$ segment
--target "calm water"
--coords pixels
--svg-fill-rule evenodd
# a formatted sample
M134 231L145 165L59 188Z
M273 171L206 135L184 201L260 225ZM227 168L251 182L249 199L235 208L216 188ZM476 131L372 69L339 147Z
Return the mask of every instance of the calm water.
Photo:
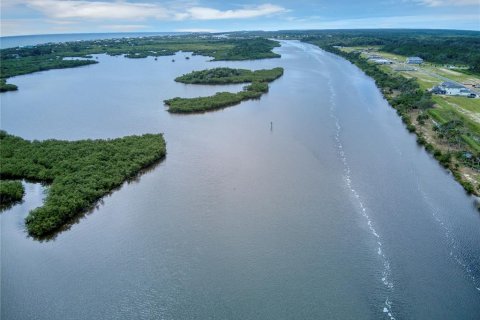
M8 36L0 37L0 48L10 48L20 46L31 46L40 44L75 41L110 39L132 37L158 36L185 34L186 33L174 32L140 32L136 33L88 33L66 34L56 34L36 35L14 36Z
M49 71L11 79L21 90L2 94L1 128L29 139L60 138L64 139L103 138L164 131L168 149L167 160L104 199L94 211L51 241L39 242L25 236L23 219L29 210L41 204L43 187L28 183L25 202L1 214L1 319L414 319L480 319L480 216L460 186L410 136L397 116L384 100L372 81L348 62L304 43L282 42L281 59L239 62L208 62L204 56L184 60L185 53L178 53L173 64L170 57L135 60L99 55L99 64L80 68ZM270 92L260 99L214 113L184 116L171 115L165 111L161 100L177 96L201 96L224 90L238 91L241 86L215 87L177 84L172 78L187 72L217 66L256 68L285 67L285 75L271 84Z

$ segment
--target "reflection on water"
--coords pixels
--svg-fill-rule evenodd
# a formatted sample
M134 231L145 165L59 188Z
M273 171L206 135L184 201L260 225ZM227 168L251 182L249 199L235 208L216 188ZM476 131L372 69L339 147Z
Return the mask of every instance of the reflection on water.
M173 64L170 57L131 59L99 55L99 64L80 68L49 71L11 79L21 90L2 94L2 129L29 139L58 138L62 139L107 138L135 134L164 132L169 152L165 160L142 175L136 183L127 183L102 200L91 212L50 241L39 242L25 236L23 220L28 211L41 204L43 186L28 184L24 202L1 213L2 319L293 319L478 319L480 315L478 283L480 259L480 216L460 186L416 143L370 79L349 63L308 44L286 41L276 50L283 55L281 59L233 62L207 62L208 58L178 53ZM242 86L189 86L172 81L186 72L219 66L257 69L284 66L284 76L271 84L269 92L260 99L216 112L178 117L165 111L162 101L168 98L206 96L221 90L240 91Z

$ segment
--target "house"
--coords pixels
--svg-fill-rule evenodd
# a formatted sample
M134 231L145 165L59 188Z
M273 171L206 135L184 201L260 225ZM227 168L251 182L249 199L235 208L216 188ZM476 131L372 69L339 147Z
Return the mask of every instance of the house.
M470 90L469 90L465 87L462 85L453 82L445 81L447 82L443 82L440 86L445 90L447 95L463 95L467 96L471 94Z
M423 59L419 57L409 57L406 59L406 63L409 64L421 64L423 63Z
M431 91L432 93L436 94L457 95L470 97L475 98L476 94L472 92L468 89L462 85L453 82L447 81L445 82L444 82L438 86L432 88Z

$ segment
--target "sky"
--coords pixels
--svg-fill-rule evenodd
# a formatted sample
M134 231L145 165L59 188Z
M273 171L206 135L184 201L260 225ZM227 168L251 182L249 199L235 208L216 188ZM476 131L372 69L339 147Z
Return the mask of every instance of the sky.
M289 0L236 0L230 1L210 0L31 0L1 0L0 36L39 34L107 32L217 32L247 30L335 29L380 28L414 28L480 30L480 0L371 0L357 1L335 0Z

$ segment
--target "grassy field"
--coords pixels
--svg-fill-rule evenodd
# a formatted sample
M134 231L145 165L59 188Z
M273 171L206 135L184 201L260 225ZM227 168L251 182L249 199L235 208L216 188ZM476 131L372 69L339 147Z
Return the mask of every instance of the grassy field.
M369 54L375 54L393 61L393 65L379 65L380 69L390 74L398 73L407 78L415 78L423 90L428 90L446 80L445 78L462 83L476 84L480 84L480 77L474 75L470 75L457 71L452 70L426 62L419 66L414 64L415 71L395 71L395 68L401 65L407 57L399 55L378 51L376 47L369 46L370 47L345 47L341 50L347 52L356 51L363 51L362 56L367 58ZM474 130L475 134L480 135L479 127L480 123L480 99L474 99L458 96L451 96L435 95L434 100L437 105L435 109L429 111L437 121L444 122L459 118L464 119L468 127Z

